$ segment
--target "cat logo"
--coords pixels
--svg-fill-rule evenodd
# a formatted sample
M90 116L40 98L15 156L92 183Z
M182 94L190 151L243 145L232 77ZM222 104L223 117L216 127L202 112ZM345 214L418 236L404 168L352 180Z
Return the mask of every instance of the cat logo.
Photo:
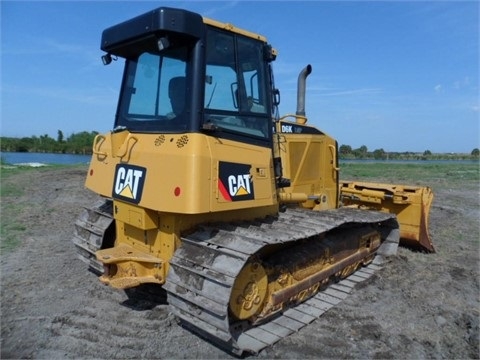
M248 195L251 191L250 184L250 175L248 174L242 174L240 175L230 175L228 178L228 184L229 194L232 196Z
M225 162L219 162L219 176L218 187L221 195L225 201L233 201L254 200L254 185L250 173L251 165L242 164Z
M113 188L112 197L137 204L141 199L146 173L146 169L138 166L117 164L115 172L115 178Z

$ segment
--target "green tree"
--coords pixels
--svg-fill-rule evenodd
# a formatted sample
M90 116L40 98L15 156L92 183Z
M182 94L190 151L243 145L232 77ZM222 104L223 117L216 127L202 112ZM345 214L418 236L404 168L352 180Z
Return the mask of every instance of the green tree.
M356 159L357 158L363 159L368 158L368 150L367 146L363 145L360 148L353 150L353 153Z
M379 149L377 149L373 151L373 153L374 159L378 160L382 160L386 159L387 155L383 148Z
M1 151L16 151L18 145L19 139L17 138L2 137L1 140L1 145L0 147Z
M352 149L351 146L347 145L341 145L339 149L340 154L345 155L351 154L352 153Z
M84 131L79 133L75 133L71 135L67 138L67 146L66 148L67 152L71 153L86 154L90 154L94 138L99 133L95 131L89 132Z
M19 152L29 152L34 146L34 141L32 138L24 137L20 139L19 140L14 151Z
M56 151L56 145L57 145L56 141L47 134L46 134L39 137L39 143L38 148L34 150L32 149L29 151L36 151L47 152L52 153Z
M39 152L56 153L60 152L65 153L72 153L91 154L91 150L94 138L99 133L95 131L89 132L85 131L77 134L72 134L66 141L63 136L63 133L59 129L57 140L53 139L47 134L37 136L18 138L0 137L0 145L1 151L18 152Z

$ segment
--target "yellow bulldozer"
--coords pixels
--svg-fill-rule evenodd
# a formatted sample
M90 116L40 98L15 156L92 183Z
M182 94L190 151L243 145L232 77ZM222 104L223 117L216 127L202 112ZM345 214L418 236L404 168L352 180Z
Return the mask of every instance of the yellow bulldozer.
M429 188L408 186L340 181L337 142L324 132L308 124L305 111L306 79L313 69L309 65L299 72L296 114L278 115L280 92L275 86L272 66L278 53L263 36L180 9L161 7L104 30L101 42L105 66L121 57L126 61L113 130L95 138L85 186L103 199L83 211L76 222L73 240L80 258L100 275L100 281L117 289L127 289L145 284L159 284L166 292L170 309L184 325L218 345L236 354L258 352L304 326L347 297L357 283L369 277L387 257L395 254L400 241L428 252L434 251L428 232L428 217L433 195Z

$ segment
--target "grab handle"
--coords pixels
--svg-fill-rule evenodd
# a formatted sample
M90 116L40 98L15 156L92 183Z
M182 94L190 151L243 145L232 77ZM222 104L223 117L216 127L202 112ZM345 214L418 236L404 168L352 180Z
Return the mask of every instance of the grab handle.
M334 145L328 145L330 149L332 152L332 161L333 169L338 172L340 169L341 168L337 167L336 148Z
M96 135L94 139L92 148L92 152L99 157L106 157L108 154L105 152L100 151L100 149L106 138L104 135L99 134L97 135Z

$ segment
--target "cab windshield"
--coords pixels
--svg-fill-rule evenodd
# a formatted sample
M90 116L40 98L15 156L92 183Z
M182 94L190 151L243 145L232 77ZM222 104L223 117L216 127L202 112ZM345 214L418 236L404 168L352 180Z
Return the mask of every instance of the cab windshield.
M187 97L186 90L186 77L188 53L188 48L179 48L163 51L159 54L144 52L135 59L127 60L127 65L117 119L117 126L124 127L134 131L177 132L187 130L187 118L185 114Z

